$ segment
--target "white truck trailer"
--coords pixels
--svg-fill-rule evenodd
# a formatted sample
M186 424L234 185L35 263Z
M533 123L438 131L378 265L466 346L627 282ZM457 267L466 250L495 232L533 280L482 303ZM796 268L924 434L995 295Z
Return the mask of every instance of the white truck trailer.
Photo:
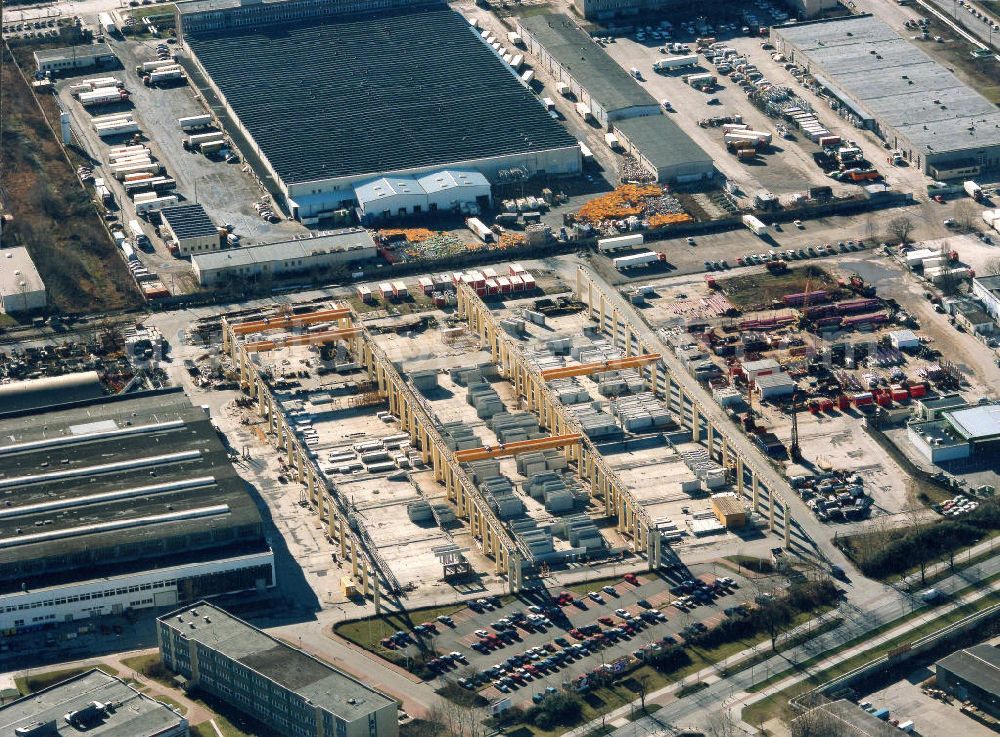
M187 132L212 125L212 116L209 114L190 116L178 119L178 125L182 131Z
M663 72L684 67L695 66L698 64L698 55L680 55L678 56L672 56L661 59L654 62L653 67L654 71L659 72Z
M475 234L478 238L484 242L489 243L494 241L494 233L479 219L474 217L470 217L465 220L467 228Z
M753 233L758 236L762 236L766 234L767 230L767 226L755 216L747 214L742 217L743 224Z
M576 102L575 108L577 113L584 121L589 123L595 120L594 116L588 104L581 102Z
M644 236L640 233L630 234L598 239L597 244L599 252L605 253L643 245L644 241Z
M648 266L659 261L659 255L651 250L614 258L612 261L614 267L619 270Z

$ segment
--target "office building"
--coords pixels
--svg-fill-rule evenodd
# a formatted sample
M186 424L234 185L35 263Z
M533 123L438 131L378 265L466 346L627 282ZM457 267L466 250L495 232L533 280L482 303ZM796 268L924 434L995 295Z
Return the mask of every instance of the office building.
M106 42L97 44L73 46L62 48L38 50L33 53L38 72L57 73L61 71L73 71L81 69L93 68L117 63L117 57Z
M163 664L186 680L186 688L200 690L213 695L267 725L285 737L398 737L398 707L396 701L312 656L286 644L217 607L202 602L179 610L158 619L157 635Z

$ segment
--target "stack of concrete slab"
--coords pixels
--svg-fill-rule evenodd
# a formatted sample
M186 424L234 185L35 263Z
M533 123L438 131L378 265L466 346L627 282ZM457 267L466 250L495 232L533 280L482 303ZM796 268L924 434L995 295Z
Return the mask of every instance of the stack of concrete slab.
M423 393L431 392L438 387L438 373L436 369L428 369L424 370L418 370L410 372L409 376L415 388Z
M494 414L487 422L487 426L495 433L500 443L505 444L544 437L545 433L540 431L537 419L531 413L511 413L504 411Z
M724 386L713 389L713 397L721 407L737 407L745 403L741 393L736 389L730 386Z
M551 339L545 342L544 347L550 352L557 355L566 355L570 353L573 341L571 337L560 337Z
M418 524L431 522L434 518L431 506L427 501L422 499L407 504L407 513L411 521Z
M518 473L528 478L548 470L564 470L568 464L561 450L550 450L542 452L525 453L517 456L516 463Z
M476 436L471 428L466 423L459 421L442 424L440 431L443 439L448 448L453 451L483 447L483 443L481 439Z
M481 379L474 383L469 383L467 389L467 402L476 409L477 415L480 419L488 419L499 413L505 412L504 404L497 393L490 385Z
M442 502L431 505L431 511L434 519L440 527L445 528L456 521L456 517L455 512L451 505Z
M479 485L484 479L501 476L499 459L485 459L483 460L470 462L466 464L471 474L473 482Z
M710 458L708 451L702 448L684 450L680 452L681 457L690 470L698 477L707 489L715 489L726 485L726 473L722 466Z
M587 436L593 438L602 438L620 434L621 430L614 418L592 404L585 404L571 406L568 411L575 416Z
M524 515L524 505L521 499L515 494L513 484L507 477L498 475L483 479L477 485L498 517L502 520L507 520Z
M510 522L509 527L512 533L529 551L534 560L552 559L556 554L552 532L546 527L540 527L536 520L526 516L520 519Z
M554 380L548 383L550 390L560 403L566 405L571 405L589 402L591 399L589 392L583 388L579 381L574 377Z
M544 471L529 478L523 485L523 491L533 498L543 502L546 510L550 513L557 514L571 510L575 505L576 497L571 486L567 484L565 476L553 471Z
M575 548L581 548L591 553L605 549L605 542L594 522L587 516L583 514L575 514L563 517L555 521L552 526L554 533L560 537L566 539Z
M659 399L651 392L644 392L633 395L619 398L611 402L612 414L617 417L623 429L628 432L642 432L669 427L675 424L674 420L663 401Z
M507 318L500 321L500 327L512 337L519 338L525 334L526 330L526 323L524 319L516 318Z
M564 367L566 362L564 357L560 355L555 355L551 350L545 349L530 350L526 352L526 358L528 362L540 371Z
M646 381L635 368L626 370L602 372L594 375L594 379L598 385L598 392L603 396L618 396L641 393L646 390Z

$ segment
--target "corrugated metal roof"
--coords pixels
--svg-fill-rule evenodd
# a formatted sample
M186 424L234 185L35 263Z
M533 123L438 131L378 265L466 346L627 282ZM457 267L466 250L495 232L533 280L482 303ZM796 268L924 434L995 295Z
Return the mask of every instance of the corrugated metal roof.
M368 230L358 228L302 239L225 250L192 255L192 261L198 271L213 271L218 269L284 260L305 258L321 252L374 249L376 244Z
M632 118L616 121L613 125L639 149L645 158L658 169L670 168L691 164L712 165L712 158L679 127L671 119L664 115L653 115L642 117Z
M960 650L938 661L937 666L942 667L964 680L992 694L1000 693L1000 650L992 645L986 643Z
M657 106L657 101L591 39L568 15L558 13L517 18L517 22L531 34L575 79L608 112L635 107Z
M285 183L307 182L353 175L376 175L449 163L577 146L576 141L558 124L459 14L445 8L401 11L375 16L313 19L295 24L190 36L187 42Z

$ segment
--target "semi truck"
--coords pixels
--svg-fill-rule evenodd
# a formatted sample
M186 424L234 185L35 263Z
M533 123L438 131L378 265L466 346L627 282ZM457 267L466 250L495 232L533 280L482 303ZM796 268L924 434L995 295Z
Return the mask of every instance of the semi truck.
M494 234L482 221L474 217L470 217L466 219L465 223L468 229L474 233L479 239L486 243L490 243L494 241Z
M621 270L644 267L657 262L661 260L661 255L651 251L646 251L617 257L612 260L614 268Z
M672 56L661 59L654 62L653 67L654 71L662 73L669 70L691 66L696 66L698 63L698 55L680 55L678 56Z
M115 87L106 87L87 92L82 92L78 98L81 104L85 107L92 107L128 101L129 97L129 93L123 89Z
M743 224L753 233L758 236L762 236L766 234L767 228L765 224L757 218L755 216L747 214L742 217Z
M143 82L145 86L150 86L183 79L185 78L185 74L182 68L178 64L170 67L165 68L154 71L143 77Z
M644 236L640 233L630 234L598 239L597 244L598 250L603 253L611 252L627 248L632 248L643 245L644 241Z
M123 181L128 174L144 173L157 174L162 171L162 165L152 162L144 164L137 164L130 166L120 168L112 172L119 181Z
M963 182L963 188L966 193L977 202L982 201L984 197L984 195L982 187L972 180L968 180Z
M99 28L101 32L109 35L115 35L117 32L117 27L110 13L104 12L98 13Z
M151 72L164 68L171 67L176 65L176 61L169 59L160 59L162 60L147 61L135 67L135 71L137 75L142 76Z
M149 240L138 221L138 220L129 220L128 227L134 243L138 246L149 242Z

